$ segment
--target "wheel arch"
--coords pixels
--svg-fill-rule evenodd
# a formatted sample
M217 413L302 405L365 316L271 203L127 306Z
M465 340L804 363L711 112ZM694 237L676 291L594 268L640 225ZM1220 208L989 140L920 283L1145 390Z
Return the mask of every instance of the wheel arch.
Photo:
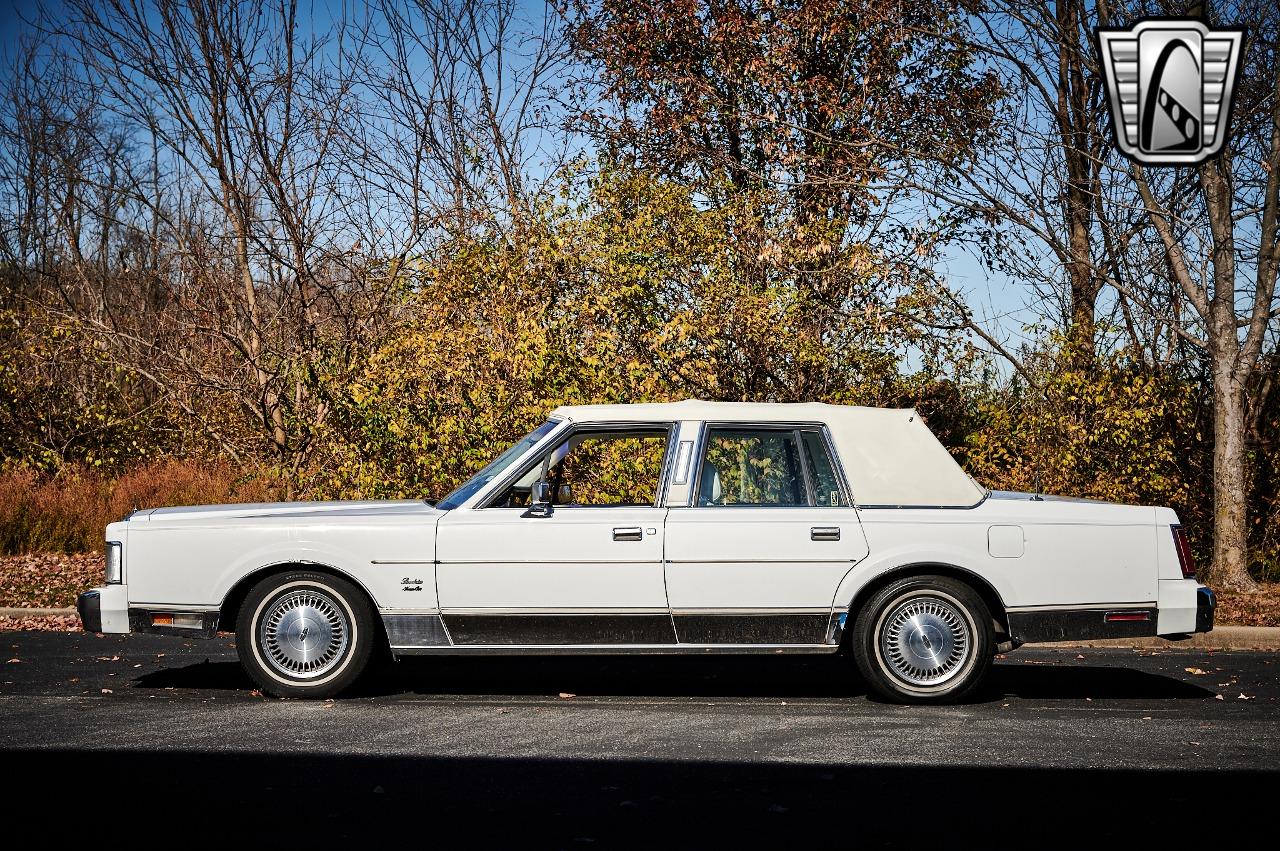
M877 574L858 588L850 602L848 609L848 616L851 622L866 604L878 591L894 581L914 576L934 575L947 577L964 583L973 589L983 600L991 614L998 641L1009 635L1007 607L997 589L985 578L973 571L953 564L933 561L921 561L897 566ZM844 634L849 635L852 630L846 630Z
M379 609L373 596L365 584L349 572L328 564L297 560L285 560L260 567L239 578L224 596L219 608L219 630L234 631L241 607L253 587L270 576L298 570L302 570L332 576L349 582L362 594L372 613L375 626L381 635L383 630Z

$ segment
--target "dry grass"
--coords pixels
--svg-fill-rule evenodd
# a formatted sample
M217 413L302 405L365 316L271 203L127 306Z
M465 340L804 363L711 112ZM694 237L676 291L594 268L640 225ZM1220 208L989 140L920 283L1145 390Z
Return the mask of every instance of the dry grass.
M72 468L51 476L43 476L23 467L0 472L0 554L101 552L105 524L119 519L134 508L217 503L266 501L275 495L261 480L247 479L226 465L196 461L160 460L113 478L85 469Z

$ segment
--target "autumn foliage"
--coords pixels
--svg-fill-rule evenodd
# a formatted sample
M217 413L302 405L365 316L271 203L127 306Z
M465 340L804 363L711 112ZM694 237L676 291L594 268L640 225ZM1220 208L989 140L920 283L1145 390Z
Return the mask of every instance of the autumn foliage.
M705 399L913 406L983 486L1174 506L1206 565L1214 535L1214 384L1193 312L1169 284L1163 249L1116 178L1101 200L1061 168L1062 137L1097 129L1035 118L1022 95L1096 94L1080 36L1095 21L1076 4L766 0L585 0L547 6L495 0L374 4L369 14L309 25L294 3L65 2L70 12L18 56L0 110L0 553L98 550L102 526L136 506L291 498L440 498L561 404ZM1280 579L1280 407L1274 344L1242 364L1249 569L1256 579ZM1016 343L981 324L946 264L961 249L1037 296L1035 325ZM1078 195L1116 216L1065 234ZM1275 94L1254 80L1249 128L1265 127ZM1093 134L1084 162L1100 169L1106 146ZM1070 101L1076 118L1102 115L1090 103ZM1154 190L1176 200L1190 194L1156 180ZM1017 83L1045 68L1042 90Z

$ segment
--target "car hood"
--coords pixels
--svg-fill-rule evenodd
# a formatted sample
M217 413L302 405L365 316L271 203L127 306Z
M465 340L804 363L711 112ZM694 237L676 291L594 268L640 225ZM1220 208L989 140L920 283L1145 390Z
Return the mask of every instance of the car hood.
M413 515L425 517L437 516L443 513L422 500L379 501L309 501L188 506L147 509L135 512L128 518L129 522L197 523L266 518L286 518L304 522L335 519L346 517L360 518Z

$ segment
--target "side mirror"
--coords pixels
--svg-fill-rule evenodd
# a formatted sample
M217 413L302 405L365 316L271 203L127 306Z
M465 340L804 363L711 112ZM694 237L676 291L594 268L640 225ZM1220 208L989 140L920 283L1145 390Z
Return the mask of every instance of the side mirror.
M535 517L549 517L553 512L553 507L551 503L552 485L544 480L538 480L531 487L531 503L527 510L520 515L524 518Z

